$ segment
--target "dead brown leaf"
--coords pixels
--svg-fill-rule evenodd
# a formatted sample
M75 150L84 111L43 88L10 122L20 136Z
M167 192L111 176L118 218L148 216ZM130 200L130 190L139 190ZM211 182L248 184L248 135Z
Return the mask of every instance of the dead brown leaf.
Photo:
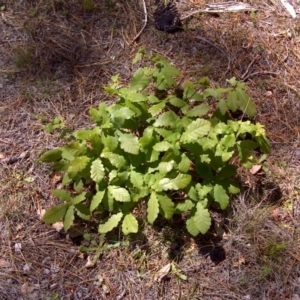
M155 276L155 281L161 282L162 279L167 276L171 269L171 263L168 263L168 264L164 266L164 267L159 270Z
M250 170L251 174L255 175L256 174L261 170L262 166L263 165L253 165L251 169Z
M238 267L245 264L246 261L244 257L242 256L241 256L238 261L237 261L233 263L233 267Z

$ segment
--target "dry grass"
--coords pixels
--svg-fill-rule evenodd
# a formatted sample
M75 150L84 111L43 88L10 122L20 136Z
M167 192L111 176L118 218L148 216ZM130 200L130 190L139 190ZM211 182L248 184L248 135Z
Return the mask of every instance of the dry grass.
M0 299L248 299L300 299L300 198L299 194L300 178L300 83L299 18L293 21L276 2L250 1L258 10L256 14L239 13L216 16L204 15L187 20L184 31L172 35L156 31L151 20L135 44L130 43L143 25L143 8L137 1L93 1L93 7L86 1L68 0L2 2L5 8L0 17L0 213ZM85 268L87 254L78 252L78 244L92 246L91 241L65 235L41 223L37 212L42 208L50 207L55 201L51 195L51 189L55 187L56 179L47 166L37 163L37 157L46 149L51 149L61 143L58 133L48 134L42 127L59 114L71 130L89 126L87 110L103 101L112 101L101 89L114 74L118 73L126 85L132 73L131 60L141 45L148 50L164 55L183 71L183 79L210 76L214 85L225 85L225 79L235 76L240 80L245 80L250 92L258 107L257 120L265 125L272 144L272 154L268 159L268 172L262 176L243 173L245 192L233 201L231 208L224 215L215 215L226 232L221 240L214 232L194 240L182 229L180 222L162 222L153 228L146 225L141 235L125 238L115 231L99 249L100 258L94 268ZM176 268L161 282L154 281L158 271L172 260L176 262ZM184 16L193 8L201 8L205 1L180 1L179 9ZM93 226L88 230L97 247L99 238ZM203 40L209 39L224 51L222 52ZM187 275L187 280L178 279L180 274ZM299 2L293 5L300 14ZM146 1L149 9L153 11L150 1Z

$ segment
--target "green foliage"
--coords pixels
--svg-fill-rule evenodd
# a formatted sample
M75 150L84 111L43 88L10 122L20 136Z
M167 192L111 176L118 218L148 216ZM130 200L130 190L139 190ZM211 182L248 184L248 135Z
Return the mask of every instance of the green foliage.
M86 11L90 12L94 10L95 6L94 2L92 1L94 0L83 0L83 4L81 5L83 5L83 9Z
M236 180L237 166L244 165L247 169L259 161L259 153L267 153L271 150L262 124L230 118L231 113L240 110L243 115L251 118L256 112L255 105L247 93L245 85L234 78L228 80L229 88L209 88L209 78L203 78L195 83L187 81L181 87L177 86L176 78L181 73L164 58L154 55L149 66L138 69L134 74L129 87L120 86L118 75L114 76L110 85L104 88L109 93L118 97L113 105L100 104L98 108L90 108L90 116L95 125L91 128L75 131L72 141L59 148L48 151L40 157L40 161L53 163L55 170L64 172L63 183L65 189L52 192L63 204L50 208L43 217L44 222L51 223L63 219L65 231L73 225L75 214L87 221L94 215L102 218L99 222L99 233L104 234L120 226L125 235L138 232L138 216L135 209L140 202L145 202L147 207L147 221L153 224L159 215L171 220L174 214L187 214L186 228L191 235L205 234L211 226L210 209L227 209L231 195L240 192ZM143 59L144 50L141 50L134 59L135 64Z
M33 47L29 46L25 46L25 47L15 49L15 59L14 64L15 62L16 67L23 69L29 68L32 66L33 62L34 55L34 51Z
M65 123L62 118L62 117L59 116L59 117L54 118L51 122L46 125L43 126L43 127L48 133L52 134L56 129L60 129L64 128L65 124Z

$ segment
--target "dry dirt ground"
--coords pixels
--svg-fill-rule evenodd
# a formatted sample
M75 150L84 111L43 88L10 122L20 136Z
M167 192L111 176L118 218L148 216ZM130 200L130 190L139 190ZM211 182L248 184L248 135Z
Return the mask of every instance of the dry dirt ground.
M83 1L75 0L1 0L0 5L0 269L0 299L205 299L209 300L232 299L300 299L300 117L300 1L292 2L299 16L294 20L276 1L250 0L250 4L256 9L256 13L229 13L216 15L202 14L186 19L183 30L172 35L155 30L151 16L155 6L147 0L148 24L136 42L131 42L143 25L144 15L142 1L88 0ZM182 71L183 79L209 77L215 86L226 84L226 79L236 76L238 80L244 80L258 108L257 120L265 125L272 147L272 152L267 161L268 170L264 176L243 173L244 191L232 201L232 206L220 218L226 231L220 239L213 230L210 234L195 239L190 237L178 224L162 223L154 228L146 226L143 232L133 237L111 236L102 244L92 228L90 232L91 242L62 233L40 221L38 211L56 203L50 192L56 185L56 179L49 167L36 161L40 154L60 144L59 133L49 134L42 127L60 115L68 128L75 129L89 126L88 109L110 99L103 91L111 76L118 73L125 85L132 75L131 60L142 45L148 51L166 56ZM178 5L182 17L206 4L201 0L180 1ZM162 280L158 280L160 269L174 261L173 269ZM99 254L99 259L93 268L85 268L88 254L92 258ZM78 251L78 244L96 248L89 253Z

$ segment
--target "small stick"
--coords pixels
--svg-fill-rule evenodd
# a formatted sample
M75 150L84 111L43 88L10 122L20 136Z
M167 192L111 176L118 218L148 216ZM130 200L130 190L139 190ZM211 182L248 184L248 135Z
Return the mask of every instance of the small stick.
M215 13L232 12L236 12L245 11L256 10L249 5L249 4L241 2L229 1L230 2L223 3L219 3L207 4L204 8L204 9L197 10L181 18L181 22L182 21L196 14L201 13Z
M279 73L278 72L266 71L258 72L260 71L256 72L254 72L249 74L242 79L242 81L243 81L247 80L250 76L251 77L258 75L279 75Z
M144 20L144 24L140 31L138 33L134 38L131 43L131 44L135 42L141 34L145 28L147 24L148 20L148 16L147 9L146 5L145 0L143 0L143 6L145 18Z
M241 78L243 81L246 77L248 73L249 75L249 70L258 57L258 54L251 62L244 73Z

